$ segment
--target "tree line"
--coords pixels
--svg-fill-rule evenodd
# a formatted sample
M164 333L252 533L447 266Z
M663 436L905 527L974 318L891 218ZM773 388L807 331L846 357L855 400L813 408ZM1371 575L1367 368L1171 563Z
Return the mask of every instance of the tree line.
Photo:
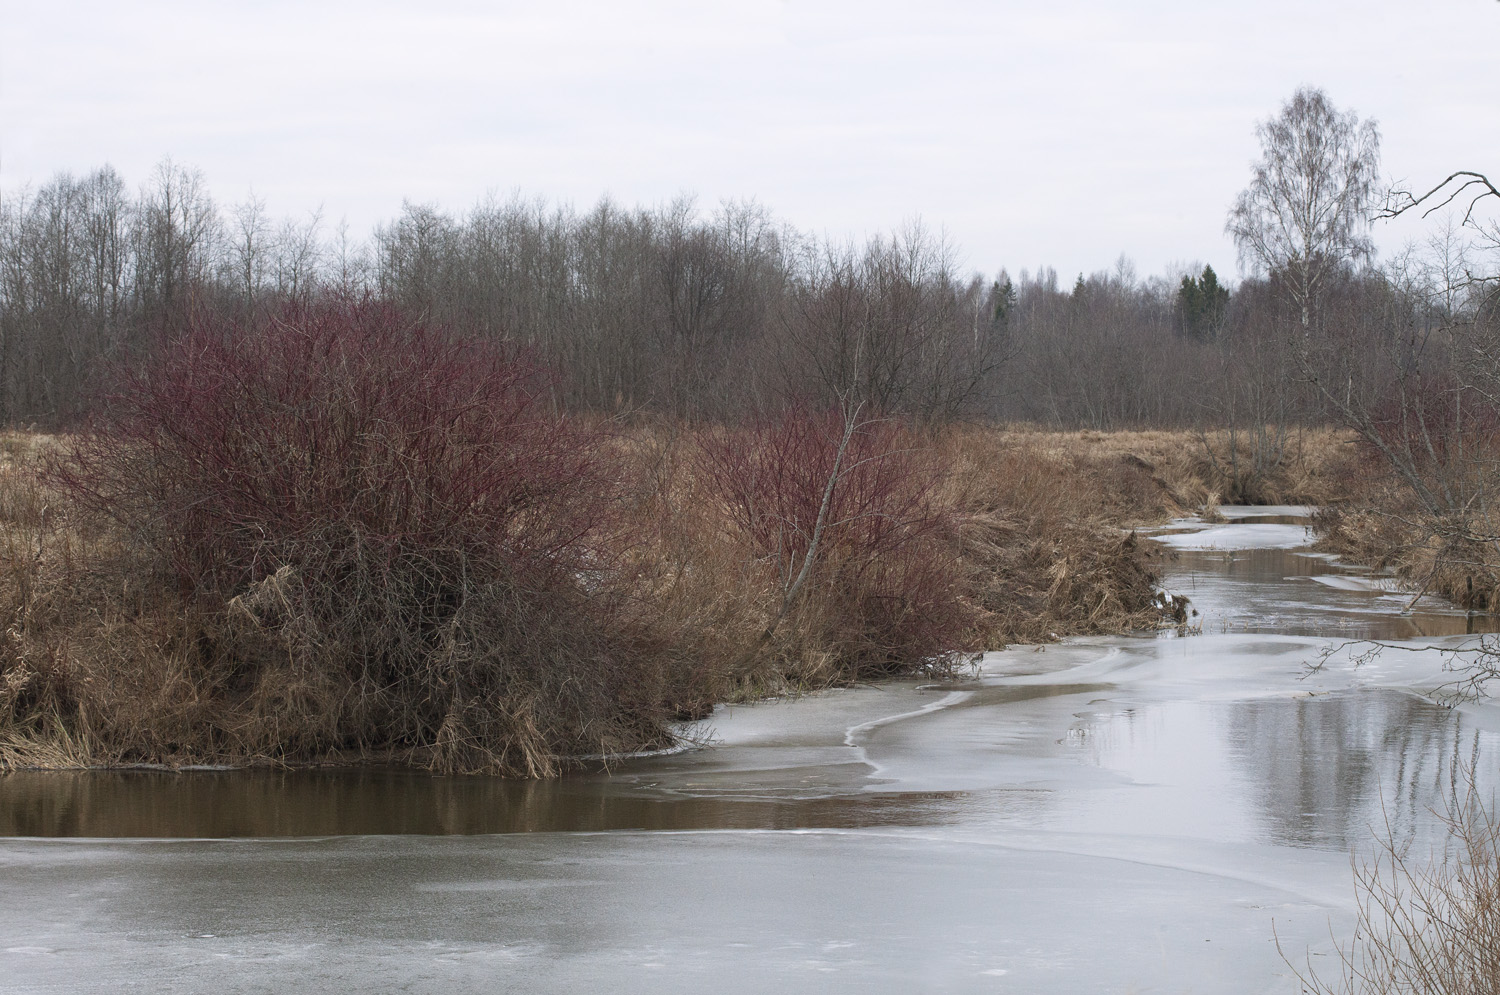
M963 272L948 238L915 222L858 243L808 236L753 202L729 202L705 211L688 198L645 209L603 201L584 211L539 200L490 198L459 214L412 202L363 240L321 218L275 219L257 198L225 208L213 201L199 172L167 161L137 190L108 165L81 177L64 174L0 201L0 423L56 425L87 410L103 370L119 360L146 355L206 310L250 329L283 304L332 294L382 300L427 323L529 349L556 372L555 403L572 410L663 413L690 419L732 420L796 400L816 405L843 402L926 421L966 418L1024 421L1065 428L1291 425L1337 417L1358 389L1376 393L1401 370L1390 361L1417 328L1436 328L1473 303L1438 290L1445 277L1432 248L1377 266L1362 244L1266 261L1231 290L1209 266L1142 279L1128 260L1063 286L1051 267L985 276ZM1341 399L1308 371L1313 326L1319 343L1362 343L1336 350L1349 396ZM1230 231L1263 208L1242 198L1231 214Z

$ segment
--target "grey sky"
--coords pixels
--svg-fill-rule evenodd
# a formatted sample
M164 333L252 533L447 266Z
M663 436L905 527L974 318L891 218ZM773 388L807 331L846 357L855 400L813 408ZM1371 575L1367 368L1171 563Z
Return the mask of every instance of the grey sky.
M111 163L135 184L165 155L202 170L216 199L230 205L254 191L276 215L316 209L361 233L397 212L404 197L460 212L492 189L590 205L606 192L622 204L655 203L689 191L707 208L724 198L755 198L801 229L856 238L917 216L947 229L975 270L1053 265L1065 276L1109 267L1123 251L1143 274L1195 259L1236 272L1223 217L1257 150L1252 128L1303 82L1323 87L1338 106L1380 121L1386 174L1420 183L1459 167L1500 171L1499 4L1492 0L1221 3L1203 0L1127 4L1094 0L1035 3L732 0L728 2L370 3L0 2L0 188ZM1379 234L1387 249L1417 231L1409 226Z

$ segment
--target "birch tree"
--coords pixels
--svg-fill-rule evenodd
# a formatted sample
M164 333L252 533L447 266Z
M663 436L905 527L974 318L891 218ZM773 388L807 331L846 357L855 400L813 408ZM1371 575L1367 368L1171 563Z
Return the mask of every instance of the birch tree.
M1312 332L1318 303L1335 276L1347 267L1369 258L1374 250L1368 234L1379 163L1380 136L1374 120L1360 121L1352 111L1338 111L1321 89L1302 87L1284 104L1278 116L1257 126L1262 156L1253 166L1252 180L1231 209L1226 226L1237 247L1242 265L1252 273L1278 276L1298 316L1304 336Z

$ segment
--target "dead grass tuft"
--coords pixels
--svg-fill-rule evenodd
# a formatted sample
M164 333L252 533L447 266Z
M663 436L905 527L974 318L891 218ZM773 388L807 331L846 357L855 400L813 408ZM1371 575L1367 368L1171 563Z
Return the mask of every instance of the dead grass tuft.
M1303 969L1289 962L1306 992L1322 995L1487 995L1500 991L1500 826L1492 806L1481 802L1470 769L1466 791L1453 791L1442 816L1448 832L1443 847L1422 860L1388 830L1373 858L1354 867L1358 909L1355 933L1338 951L1339 977L1323 979L1308 960Z

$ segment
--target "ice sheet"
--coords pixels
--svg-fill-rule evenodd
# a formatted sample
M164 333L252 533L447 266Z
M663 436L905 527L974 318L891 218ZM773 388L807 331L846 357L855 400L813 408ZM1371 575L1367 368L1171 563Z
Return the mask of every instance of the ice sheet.
M1241 524L1212 525L1195 532L1156 536L1156 541L1177 550L1218 550L1289 549L1310 545L1312 538L1307 526L1283 524Z

